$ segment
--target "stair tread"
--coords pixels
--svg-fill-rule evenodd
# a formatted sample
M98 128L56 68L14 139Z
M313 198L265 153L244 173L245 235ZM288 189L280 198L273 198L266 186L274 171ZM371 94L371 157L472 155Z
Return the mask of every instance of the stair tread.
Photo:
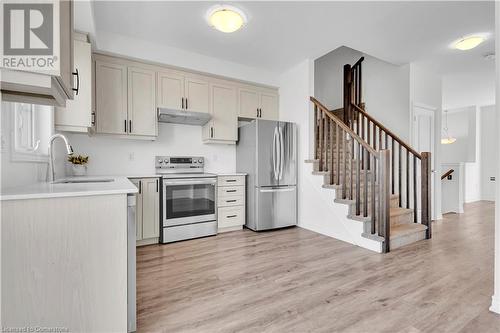
M406 236L410 234L421 232L427 230L427 226L421 224L415 223L410 223L408 224L400 224L392 226L391 225L390 233L390 237L393 238L401 237Z

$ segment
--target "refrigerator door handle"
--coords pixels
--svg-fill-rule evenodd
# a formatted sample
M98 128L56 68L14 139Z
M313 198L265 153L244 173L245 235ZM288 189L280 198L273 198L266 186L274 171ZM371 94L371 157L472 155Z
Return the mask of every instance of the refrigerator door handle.
M279 131L280 151L279 155L280 157L279 176L279 180L281 180L283 175L284 156L284 141L283 132L281 128L282 127L278 127Z
M295 187L281 187L283 188L279 188L259 189L259 192L265 193L274 192L288 192L295 191Z
M273 169L274 177L277 182L279 179L278 158L277 160L278 148L278 134L278 129L279 128L275 127L273 137L272 157Z

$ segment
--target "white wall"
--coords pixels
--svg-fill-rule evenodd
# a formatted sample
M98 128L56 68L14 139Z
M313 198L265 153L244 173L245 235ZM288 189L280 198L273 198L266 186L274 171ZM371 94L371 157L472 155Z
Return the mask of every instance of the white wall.
M353 64L362 56L366 57L362 66L363 76L363 100L366 104L366 110L385 126L392 130L406 142L409 138L409 66L396 66L376 58L343 46L315 60L314 93L315 97L329 108L334 109L343 107L343 65L348 64Z
M443 109L451 109L474 105L482 106L495 104L495 78L494 71L489 72L484 72L462 73L447 75L443 76Z
M309 60L304 60L281 75L280 80L280 119L296 123L298 130L298 190L298 223L300 227L307 229L379 252L381 251L381 243L361 237L362 231L362 223L357 222L347 219L348 210L346 205L334 203L335 194L334 190L322 188L323 181L322 176L312 175L312 164L303 162L313 157L313 109L308 97L313 95L314 89L314 75L313 62Z
M476 124L477 123L476 118L478 115L477 108L473 106L463 108L447 110L448 112L448 131L450 135L456 139L456 143L445 145L441 145L442 163L476 162L477 162L476 153L476 145L479 141L477 137ZM442 128L444 131L446 115L443 111L442 122Z
M150 141L123 139L101 135L89 136L85 134L66 134L75 152L89 156L88 175L115 175L138 176L155 174L154 159L155 155L167 155L172 156L181 155L205 156L206 172L234 172L236 168L236 156L235 145L213 144L202 144L201 126L159 123L159 135L156 141Z
M96 46L95 51L119 55L183 68L232 78L274 86L278 86L278 74L257 68L215 58L183 50L144 40L101 31L96 31Z
M494 266L495 264L494 273L494 294L492 297L492 303L490 310L499 314L500 314L500 205L496 204L495 207L495 247L494 254L495 252ZM496 104L496 141L497 159L500 154L500 131L497 130L500 128L500 108L499 104ZM495 70L496 78L496 100L500 100L500 60L498 56L496 58L496 72ZM496 36L500 36L500 5L497 1L495 4L495 32ZM500 182L496 182L496 198L498 198L500 194ZM496 43L495 47L497 56L500 54L500 43ZM497 167L496 176L498 180L499 172Z
M434 121L435 131L434 135L435 139L434 150L432 157L433 169L438 171L441 164L441 153L440 149L441 127L442 93L442 82L441 77L419 65L412 63L410 66L410 108L413 109L413 105L423 105L435 109L435 114ZM441 184L439 172L434 172L434 188L432 192L433 209L433 219L441 219ZM412 110L409 120L412 120ZM409 141L412 145L413 138Z
M480 109L481 126L480 135L480 144L482 148L480 154L481 165L480 168L480 176L481 198L483 200L495 201L495 181L491 181L489 177L495 177L497 172L498 158L497 151L493 149L498 130L495 120L496 116L496 109L495 105L482 107ZM499 181L497 177L497 182Z
M464 190L465 182L464 163L443 163L440 169L440 173L443 174L452 168L455 171L451 174L452 178L451 180L447 179L442 180L442 212L443 214L451 212L458 213L463 213L464 211L463 204L464 206Z

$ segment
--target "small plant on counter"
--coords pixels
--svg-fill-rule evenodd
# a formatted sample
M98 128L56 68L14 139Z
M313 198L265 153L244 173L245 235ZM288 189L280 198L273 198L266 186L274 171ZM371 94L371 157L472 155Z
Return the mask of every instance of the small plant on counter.
M73 155L69 155L71 156L68 156L68 161L72 163L74 165L84 165L88 163L89 158L88 156L76 155L78 156Z

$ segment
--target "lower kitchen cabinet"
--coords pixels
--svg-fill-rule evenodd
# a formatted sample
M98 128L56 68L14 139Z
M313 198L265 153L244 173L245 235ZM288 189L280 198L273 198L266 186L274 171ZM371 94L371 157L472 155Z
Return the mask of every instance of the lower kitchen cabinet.
M137 246L158 243L159 239L159 178L135 178L130 180L138 189L136 208L136 234Z
M242 227L245 223L245 175L223 175L218 177L217 213L218 225L218 231L221 232L232 231L242 229Z

